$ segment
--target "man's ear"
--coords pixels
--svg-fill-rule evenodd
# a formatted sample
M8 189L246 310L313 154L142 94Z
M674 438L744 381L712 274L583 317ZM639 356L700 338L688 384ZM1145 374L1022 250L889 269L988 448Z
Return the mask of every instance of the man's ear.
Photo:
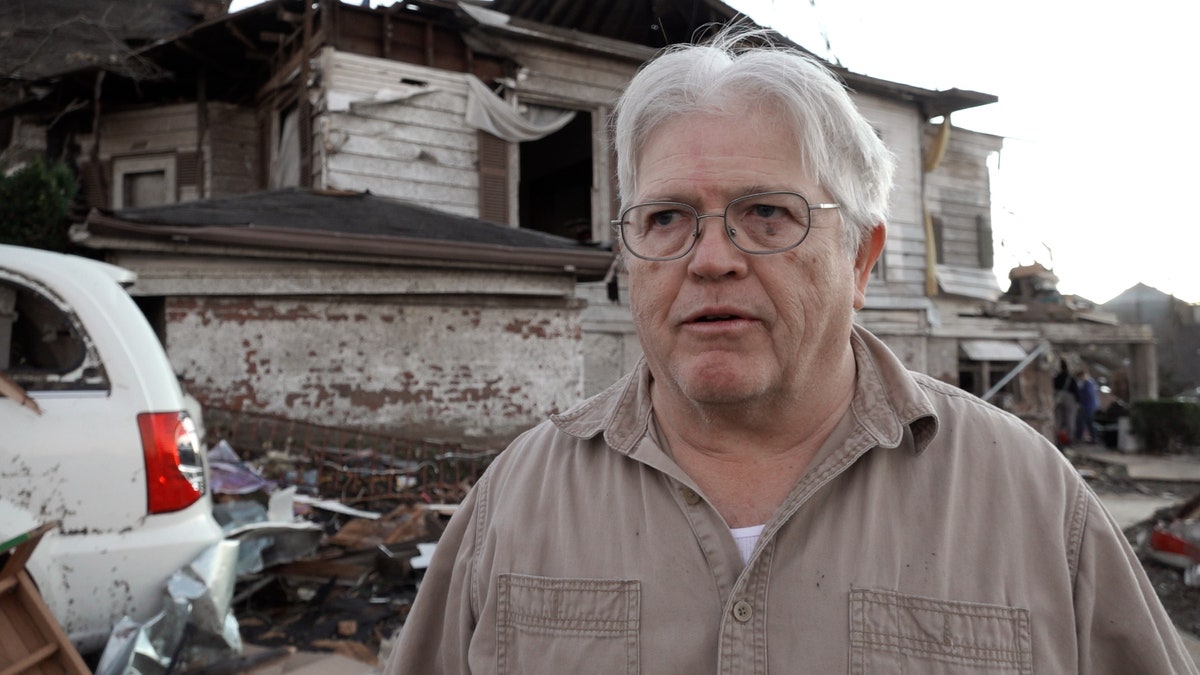
M856 286L854 304L856 310L861 309L865 304L865 294L873 267L882 253L886 239L886 229L883 223L878 223L871 231L868 236L861 244L855 259L855 280Z

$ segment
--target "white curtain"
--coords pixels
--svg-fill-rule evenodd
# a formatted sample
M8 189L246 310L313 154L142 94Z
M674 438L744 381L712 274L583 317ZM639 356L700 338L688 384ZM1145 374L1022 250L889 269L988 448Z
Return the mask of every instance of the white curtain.
M466 119L470 126L490 133L509 142L520 142L536 140L558 131L573 119L575 112L549 107L529 105L527 113L522 114L501 98L493 93L483 82L473 75L467 75L468 91L468 101Z

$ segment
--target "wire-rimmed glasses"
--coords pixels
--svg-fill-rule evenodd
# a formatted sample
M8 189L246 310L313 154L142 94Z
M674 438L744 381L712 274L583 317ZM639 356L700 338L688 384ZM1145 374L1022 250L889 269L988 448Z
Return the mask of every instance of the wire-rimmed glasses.
M722 213L701 214L692 206L684 203L667 201L648 202L631 206L623 211L620 218L611 222L618 230L624 249L639 258L651 261L668 261L684 257L691 251L700 235L700 221L705 218L722 218L725 232L734 246L745 253L759 255L787 251L800 245L810 230L813 210L840 208L836 203L811 204L801 195L793 192L775 191L747 195L731 200Z

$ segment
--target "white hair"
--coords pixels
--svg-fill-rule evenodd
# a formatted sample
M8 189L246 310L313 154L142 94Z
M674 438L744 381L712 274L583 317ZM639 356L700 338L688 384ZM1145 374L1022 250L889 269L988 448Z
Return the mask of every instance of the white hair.
M678 115L743 111L749 105L780 114L793 132L803 155L804 166L841 206L848 251L855 252L874 227L886 221L895 160L869 122L858 111L842 82L822 63L800 51L764 42L768 31L730 27L722 30L707 44L672 45L642 67L626 88L614 111L614 138L620 194L623 206L630 206L637 177L639 149L661 124Z

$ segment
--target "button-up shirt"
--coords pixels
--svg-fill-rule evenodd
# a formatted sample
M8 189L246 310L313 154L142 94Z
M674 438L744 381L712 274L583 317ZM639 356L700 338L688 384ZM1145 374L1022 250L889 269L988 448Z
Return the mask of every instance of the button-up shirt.
M857 326L852 337L857 370L855 394L844 417L762 532L748 561L744 562L729 529L697 484L673 462L656 431L645 363L609 389L523 434L497 459L470 492L441 539L387 668L390 673L678 673L690 675L747 673L1197 673L1124 535L1076 471L1045 438L1013 416L945 383L906 370L880 341Z

